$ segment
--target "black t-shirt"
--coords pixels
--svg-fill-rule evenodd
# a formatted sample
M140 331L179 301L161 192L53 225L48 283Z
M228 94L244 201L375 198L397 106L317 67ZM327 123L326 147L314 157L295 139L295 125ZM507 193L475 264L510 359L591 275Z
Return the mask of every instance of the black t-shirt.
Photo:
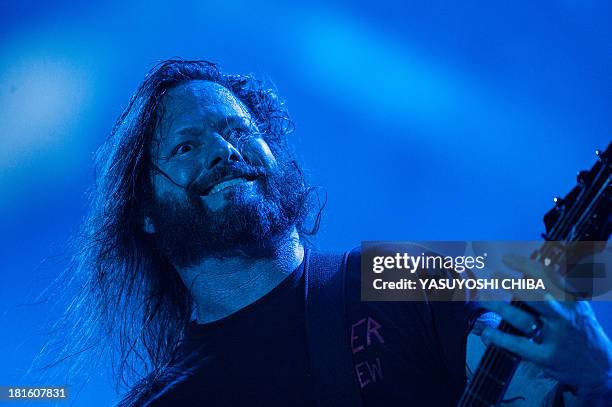
M164 373L162 380L137 404L156 406L313 406L313 383L308 360L304 292L304 268L303 263L267 295L235 313L212 323L191 326L176 358L177 362ZM467 334L479 312L470 303L454 302L361 302L360 297L360 250L355 248L349 255L347 265L347 321L356 378L361 390L364 406L455 406L465 385L465 350Z

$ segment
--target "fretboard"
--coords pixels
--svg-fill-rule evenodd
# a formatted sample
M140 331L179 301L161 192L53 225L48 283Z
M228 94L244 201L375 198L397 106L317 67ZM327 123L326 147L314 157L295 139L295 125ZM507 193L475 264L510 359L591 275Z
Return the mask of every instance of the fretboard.
M459 407L478 406L495 406L499 405L519 363L520 359L517 355L493 345L489 345L479 364L477 369L472 379L466 388L458 405ZM498 328L503 332L521 336L521 332L504 321L503 320ZM528 312L532 312L525 304L518 301L513 301L512 304Z
M612 170L610 158L612 151L611 143L604 152L597 151L598 160L590 171L583 171L578 174L578 184L562 199L555 199L555 206L543 217L547 232L543 235L545 241L541 248L533 253L531 258L547 265L564 265L568 268L579 260L584 253L574 244L582 241L603 242L602 249L612 233L612 194L611 190ZM506 390L520 361L520 357L510 352L493 345L489 345L474 375L465 390L459 402L458 407L481 406L496 407L500 405ZM513 335L524 336L519 330L503 321L497 329ZM533 315L538 315L522 301L512 301L512 305ZM590 294L588 287L584 292L577 291L570 286L566 286L575 294L582 298L587 298ZM559 244L564 244L561 251Z

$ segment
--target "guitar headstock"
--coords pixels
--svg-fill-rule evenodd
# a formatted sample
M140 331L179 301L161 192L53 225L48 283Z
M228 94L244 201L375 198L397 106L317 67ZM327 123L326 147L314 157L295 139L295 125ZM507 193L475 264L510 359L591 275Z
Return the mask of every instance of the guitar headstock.
M596 150L597 161L589 171L579 171L577 178L577 184L564 198L554 198L555 206L543 217L546 231L542 236L548 241L607 241L612 231L611 211L612 205L612 187L610 183L612 175L612 142L604 151Z
M563 286L559 287L571 298L589 299L606 293L612 290L612 281L605 270L605 264L595 261L593 256L605 249L612 230L612 187L610 183L612 176L612 144L604 151L596 151L597 161L590 170L578 172L577 184L564 198L555 198L555 207L544 216L546 233L542 235L546 241L545 245L531 256L536 259L555 266L558 272L563 278Z

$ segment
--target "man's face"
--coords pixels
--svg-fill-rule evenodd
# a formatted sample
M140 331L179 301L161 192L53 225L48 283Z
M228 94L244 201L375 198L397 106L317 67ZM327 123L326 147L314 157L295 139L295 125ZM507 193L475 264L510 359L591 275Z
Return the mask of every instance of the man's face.
M158 244L172 263L178 266L193 265L204 256L223 256L237 251L260 251L278 235L290 229L300 209L298 205L303 187L301 181L292 165L276 158L260 134L248 110L228 89L210 81L191 81L169 90L163 101L163 111L150 148L152 163L151 181L153 196L153 204L145 221L145 230L154 235Z

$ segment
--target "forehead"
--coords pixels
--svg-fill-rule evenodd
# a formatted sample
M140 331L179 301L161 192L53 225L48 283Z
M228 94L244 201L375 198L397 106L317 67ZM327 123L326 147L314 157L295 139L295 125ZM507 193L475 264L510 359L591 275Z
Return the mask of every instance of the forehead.
M228 89L216 83L202 80L194 80L179 85L169 90L162 99L163 111L158 130L158 137L163 134L185 126L192 126L196 125L206 127L223 119L237 116L251 119L248 110L240 100Z

